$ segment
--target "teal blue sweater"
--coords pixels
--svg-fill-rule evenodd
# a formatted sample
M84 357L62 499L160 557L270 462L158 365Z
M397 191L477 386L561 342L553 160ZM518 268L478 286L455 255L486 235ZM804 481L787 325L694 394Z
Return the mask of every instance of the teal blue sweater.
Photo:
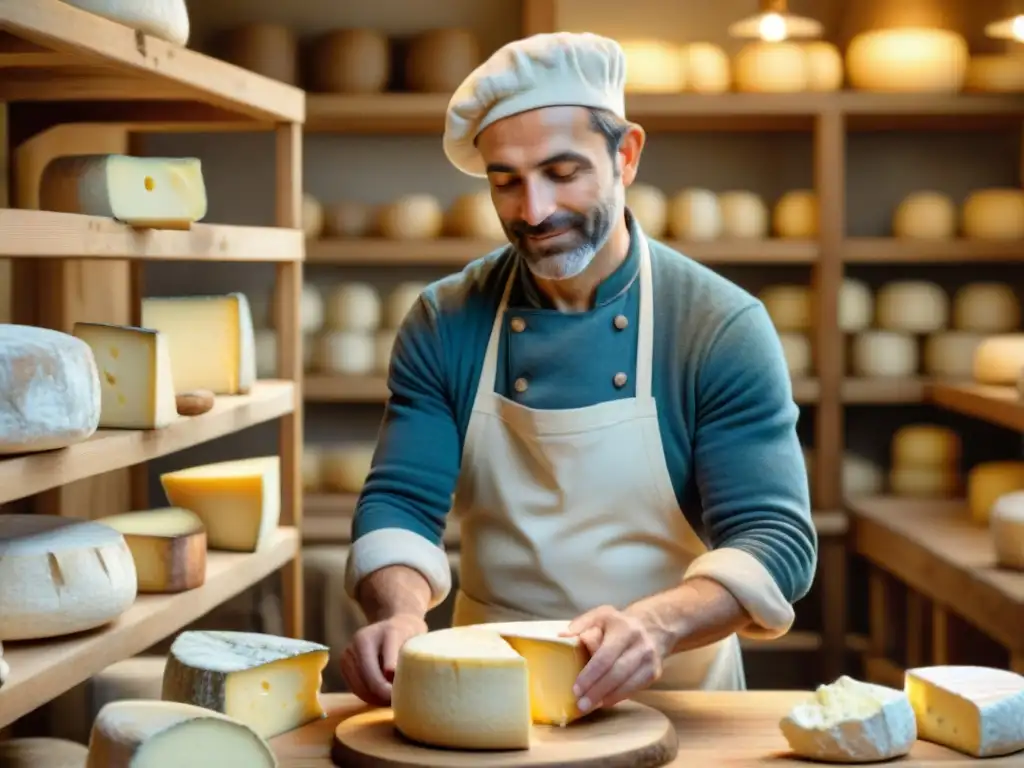
M749 293L704 266L651 239L655 315L653 382L666 461L682 513L709 548L732 547L754 556L774 578L782 594L793 603L809 591L816 565L817 537L811 520L807 474L795 427L799 415L778 336L762 304ZM390 400L386 406L374 462L357 506L353 527L353 540L380 529L403 527L439 544L460 468L463 445L493 320L516 254L503 247L428 287L399 330L389 371ZM501 336L495 389L500 394L535 409L577 408L634 395L639 299L639 255L635 237L626 261L599 286L592 310L567 315L556 310L537 289L527 268L518 270ZM526 319L528 332L510 333L508 320L517 316ZM512 385L519 376L528 376L529 388L521 394ZM619 371L629 374L627 385L616 389L612 378ZM622 313L630 322L619 331L612 320Z

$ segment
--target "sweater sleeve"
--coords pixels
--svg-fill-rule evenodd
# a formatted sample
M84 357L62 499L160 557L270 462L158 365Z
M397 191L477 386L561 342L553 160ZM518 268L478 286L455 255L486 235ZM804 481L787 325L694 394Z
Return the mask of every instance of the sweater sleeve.
M460 469L462 441L447 385L448 375L436 310L427 297L422 295L398 330L389 369L388 382L391 395L385 411L370 472L359 499L353 521L352 546L346 571L346 590L354 599L360 581L372 572L391 565L404 565L418 570L431 585L432 607L443 601L451 589L451 570L441 541Z
M808 593L816 570L817 538L811 517L807 473L796 429L799 410L793 399L791 381L779 338L763 305L758 302L739 311L724 325L708 349L699 371L695 455L696 480L702 503L704 524L712 549L694 561L685 577L703 576L714 579L731 591L751 615L753 622L742 634L754 637L777 637L788 631L794 619L792 604Z

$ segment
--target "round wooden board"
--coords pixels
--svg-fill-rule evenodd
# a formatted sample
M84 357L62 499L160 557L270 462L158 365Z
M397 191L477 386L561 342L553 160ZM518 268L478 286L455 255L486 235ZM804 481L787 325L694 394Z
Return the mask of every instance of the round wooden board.
M392 709L378 709L345 719L336 727L331 757L335 764L344 768L460 768L474 766L524 768L556 768L560 766L577 766L581 768L656 768L674 760L678 750L676 732L668 718L659 711L637 702L627 701L607 710L601 710L564 728L553 726L534 726L529 750L489 751L460 751L424 746L406 739L394 728Z

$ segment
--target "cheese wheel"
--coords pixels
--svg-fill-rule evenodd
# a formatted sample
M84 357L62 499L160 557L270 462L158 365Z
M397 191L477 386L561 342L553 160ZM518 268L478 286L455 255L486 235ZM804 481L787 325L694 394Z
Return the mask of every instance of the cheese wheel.
M746 239L759 239L767 236L769 229L769 211L762 199L757 195L748 191L729 191L719 194L719 203L722 215L722 235L727 238Z
M324 206L323 213L323 235L327 237L342 238L359 238L369 236L373 233L376 213L374 206L367 203L356 201L338 201Z
M372 284L360 282L348 282L334 287L329 294L326 305L326 327L331 330L368 332L374 331L380 326L382 315L382 302L378 291Z
M153 0L141 3L136 0L63 0L67 4L101 16L152 36L180 46L186 46L190 35L190 20L185 0Z
M410 91L450 94L456 90L467 76L481 63L482 55L480 45L475 35L468 29L433 29L415 36L410 42L405 64L405 86Z
M1024 367L1024 334L1004 334L985 338L976 349L972 366L973 379L977 382L983 384L1006 386L1016 385Z
M303 193L302 200L301 222L303 231L307 239L316 239L320 237L322 233L324 221L324 214L322 205L314 196L308 193Z
M436 197L426 194L411 194L403 196L388 204L381 206L377 212L377 229L384 238L400 240L434 239L443 233L444 211Z
M854 375L868 378L909 377L917 373L919 366L919 351L917 341L912 335L891 331L882 331L870 330L856 334L853 338L851 346L851 368Z
M1020 303L1015 292L1011 286L1003 283L987 282L973 282L960 287L953 296L953 326L959 330L983 333L1004 333L1017 330L1020 325L1021 317Z
M172 507L123 513L100 517L97 521L111 527L123 535L134 560L139 593L157 594L182 592L199 587L205 582L207 546L206 532L201 519L189 510Z
M385 327L392 329L400 328L406 316L419 300L420 296L426 288L427 284L416 282L403 282L390 291L386 300L384 316L385 316Z
M137 593L137 575L131 552L122 534L110 527L99 523L41 514L0 515L0 640L31 640L65 635L103 626L131 607Z
M68 740L43 737L35 738L17 738L0 741L0 765L4 768L84 768L88 755L87 746Z
M625 58L625 92L630 93L679 93L685 90L687 82L685 65L686 61L679 46L669 42L651 39L639 39L620 42Z
M892 92L956 92L962 89L966 74L968 58L968 46L966 40L958 33L948 30L914 27L874 29L860 33L851 40L846 50L846 66L848 79L853 89Z
M846 277L841 283L838 301L838 323L842 331L846 333L858 332L869 328L874 318L874 299L868 285L861 281Z
M804 333L782 332L779 336L784 356L786 361L790 376L794 378L805 377L811 373L812 365L812 346L809 336Z
M962 228L964 236L968 238L991 240L1011 240L1024 238L1024 190L1013 188L992 188L973 191L965 200L962 210Z
M255 349L257 378L274 378L277 374L277 332L269 329L262 329L255 332Z
M704 189L686 189L673 196L669 205L668 220L668 230L675 239L695 241L707 241L714 240L721 236L723 229L723 216L718 197L714 192Z
M325 450L322 467L324 484L327 489L338 492L356 494L360 492L371 469L375 447L374 443L362 443Z
M331 31L315 40L310 48L309 82L307 87L314 92L346 94L368 94L383 92L387 87L391 72L391 53L388 36L370 29L340 29Z
M221 45L223 59L245 69L290 85L298 85L298 43L295 33L282 24L255 22L246 24L228 31L222 36Z
M899 497L916 498L949 499L956 497L960 491L961 483L960 476L955 470L942 467L908 467L891 467L889 475L889 486L892 494Z
M842 486L844 498L853 498L879 495L884 489L884 472L879 465L864 457L848 452L843 456L842 473Z
M694 42L682 46L680 52L686 73L688 90L697 93L710 94L723 93L731 89L732 79L731 65L728 55L722 47L708 42Z
M460 195L453 202L446 214L445 229L451 236L499 241L505 241L507 237L489 192L481 191L475 193Z
M1024 492L1019 490L1001 495L993 504L990 511L990 528L996 556L996 562L1000 567L1017 570L1024 570Z
M319 289L313 284L305 283L302 288L300 299L300 328L303 333L314 333L323 327L325 314L323 298Z
M90 346L74 336L50 329L18 325L0 325L0 416L0 455L52 450L84 441L94 434L100 422L102 394L97 364Z
M374 333L367 331L326 331L317 338L317 347L315 355L315 368L321 372L357 376L369 375L373 372L375 364L375 350Z
M385 377L389 373L391 358L397 334L397 331L392 329L383 329L376 332L375 339L375 361L374 372Z
M949 313L949 298L940 285L926 281L896 281L884 285L878 292L876 299L876 318L878 327L887 330L919 334L930 333L944 329L948 325Z
M965 91L1008 93L1024 92L1024 56L1012 55L972 55L968 63L964 87Z
M997 499L1007 493L1024 490L1024 461L991 461L980 463L971 468L967 477L967 501L972 520L979 524L988 525L990 512Z
M640 183L634 183L626 188L625 204L629 209L636 221L647 236L654 238L662 238L666 233L668 221L668 203L666 195L659 189L651 185Z
M777 238L812 239L817 237L819 218L817 195L813 190L794 190L784 194L776 203L772 213L772 229Z
M834 44L824 41L813 41L802 44L806 59L807 75L807 90L818 92L826 92L835 91L842 88L844 78L843 57L839 50Z
M758 295L777 330L781 332L806 332L811 330L813 305L810 287L804 285L780 284L763 288Z
M923 350L923 368L925 373L935 378L953 380L971 380L973 373L973 361L977 348L985 338L981 333L963 331L933 333L925 339Z
M891 443L891 462L893 466L906 467L927 467L946 468L953 472L959 467L962 449L960 437L956 432L944 426L927 424L908 424L895 431Z
M302 474L303 489L306 491L315 492L320 490L322 482L322 469L323 459L322 452L318 447L307 444L303 447L301 468Z
M898 238L937 240L945 240L955 237L957 229L957 208L952 198L941 192L924 190L911 193L900 202L893 215L892 226L894 236Z
M733 59L733 73L736 89L741 92L774 93L805 91L809 82L807 55L798 43L786 42L752 42L743 45Z

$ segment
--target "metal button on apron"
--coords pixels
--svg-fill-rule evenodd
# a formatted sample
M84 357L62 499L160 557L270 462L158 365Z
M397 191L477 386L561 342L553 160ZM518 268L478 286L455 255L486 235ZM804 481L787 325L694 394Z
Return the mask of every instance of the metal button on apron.
M524 393L528 388L528 382L526 378L520 377L514 383L514 387L516 391L520 393Z
M620 331L626 329L628 326L629 322L628 318L624 315L620 314L615 317L613 323L615 328Z
M520 317L513 317L510 322L510 326L512 331L518 333L524 331L526 327L526 323L524 319Z
M628 379L627 374L623 372L618 372L613 378L613 383L616 388L620 388L624 387Z

